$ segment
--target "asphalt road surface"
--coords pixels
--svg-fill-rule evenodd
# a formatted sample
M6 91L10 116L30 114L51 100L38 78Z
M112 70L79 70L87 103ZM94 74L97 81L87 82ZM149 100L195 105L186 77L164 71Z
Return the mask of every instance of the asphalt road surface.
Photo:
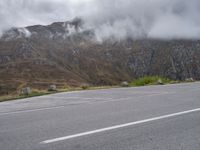
M200 150L200 82L182 84L158 86L154 86L131 88L121 88L102 90L87 91L63 93L32 98L21 100L0 103L0 150Z

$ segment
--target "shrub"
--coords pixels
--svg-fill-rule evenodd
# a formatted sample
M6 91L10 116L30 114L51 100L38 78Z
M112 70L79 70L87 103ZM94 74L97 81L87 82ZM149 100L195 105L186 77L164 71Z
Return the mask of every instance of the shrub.
M157 76L147 76L134 80L133 83L132 81L130 85L133 86L139 86L152 85L161 84L170 83L171 81L170 79Z
M88 84L84 84L80 87L84 90L86 90L90 87L89 86Z

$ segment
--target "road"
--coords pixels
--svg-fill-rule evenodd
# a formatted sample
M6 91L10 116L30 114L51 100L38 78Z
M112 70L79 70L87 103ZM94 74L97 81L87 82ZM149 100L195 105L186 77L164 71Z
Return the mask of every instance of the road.
M86 91L62 93L25 99L0 103L0 149L3 150L200 150L200 82L195 83L190 83L169 85L128 88L118 88L102 90Z

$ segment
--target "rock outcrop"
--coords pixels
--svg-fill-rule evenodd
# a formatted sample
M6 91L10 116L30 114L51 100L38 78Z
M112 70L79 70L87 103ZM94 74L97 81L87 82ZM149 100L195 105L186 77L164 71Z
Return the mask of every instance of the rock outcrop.
M71 85L72 86L78 86L84 83L87 83L95 85L108 85L119 84L123 81L130 81L136 78L147 75L158 75L178 80L183 80L191 78L198 80L200 79L200 40L162 40L144 39L136 40L128 38L120 41L107 40L101 43L95 41L94 33L90 30L84 30L82 27L83 22L79 19L76 19L71 22L59 22L46 26L42 26L40 25L17 29L17 28L8 31L0 38L0 94L15 91L23 85L39 88L49 87L49 85L55 84L59 86Z

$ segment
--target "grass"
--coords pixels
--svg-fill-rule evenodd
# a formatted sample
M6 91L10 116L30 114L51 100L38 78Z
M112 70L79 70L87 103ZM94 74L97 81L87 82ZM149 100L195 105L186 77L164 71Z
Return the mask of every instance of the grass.
M20 99L32 97L45 95L50 94L51 94L51 92L41 91L37 90L35 91L34 91L30 94L29 95L25 95L19 94L21 95L15 94L8 95L0 96L0 102L12 100L16 99L14 100Z
M75 91L90 90L98 90L103 89L116 88L121 86L87 86L83 85L80 87L66 87L62 89L58 89L57 91L48 91L48 89L46 90L39 90L33 89L31 94L27 95L12 94L10 95L0 96L0 102L12 100L22 99L27 98L39 96L51 94L65 92ZM167 78L156 76L147 76L140 78L133 81L128 85L131 86L142 86L151 85L166 84L170 84L179 83L181 82L171 80Z
M140 86L151 85L166 84L173 83L175 82L167 78L156 76L146 76L138 79L137 79L130 83L130 86Z

